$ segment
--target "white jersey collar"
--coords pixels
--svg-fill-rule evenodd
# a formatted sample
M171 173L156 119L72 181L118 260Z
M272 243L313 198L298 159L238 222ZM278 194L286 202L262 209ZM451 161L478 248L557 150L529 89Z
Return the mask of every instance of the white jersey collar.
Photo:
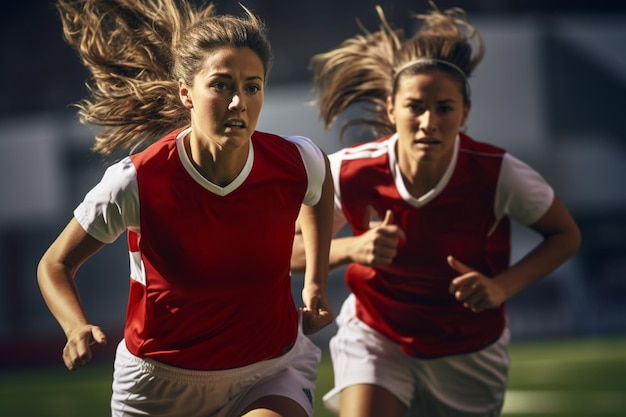
M403 180L397 160L396 149L396 144L398 140L398 133L396 133L388 139L388 151L390 168L397 188L400 195L407 203L415 207L419 207L423 206L435 198L445 188L453 174L457 162L460 143L460 138L457 133L455 140L453 155L449 164L443 176L434 188L417 198L411 195L408 191Z
M197 170L186 152L183 139L191 132L191 127L190 127L180 132L176 139L177 150L182 164L188 173L196 182L209 191L215 194L222 196L227 195L235 190L244 182L251 172L254 160L254 152L252 140L249 139L250 145L247 160L241 171L235 179L226 186L222 187L209 181Z

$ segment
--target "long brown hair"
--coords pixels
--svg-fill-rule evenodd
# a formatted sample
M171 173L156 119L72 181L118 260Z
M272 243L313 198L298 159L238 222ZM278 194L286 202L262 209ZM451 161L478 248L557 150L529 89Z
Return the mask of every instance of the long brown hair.
M355 36L346 40L333 50L313 56L310 66L313 72L313 88L317 92L315 102L320 108L320 116L326 128L330 128L347 109L356 104L361 104L366 116L348 117L341 129L340 139L348 128L357 125L366 125L377 135L386 135L394 132L395 128L386 115L386 99L395 95L398 81L401 76L413 74L431 68L439 68L460 78L466 101L470 101L467 87L467 80L484 56L484 47L480 35L468 21L464 10L456 7L441 12L431 1L432 10L424 14L412 15L422 23L414 35L407 38L403 29L395 28L388 22L381 7L375 6L380 22L379 29L373 33L362 27L364 34ZM441 61L452 65L441 65ZM433 58L428 61L419 58Z
M189 125L190 113L181 103L178 93L178 80L183 79L187 85L193 85L193 78L210 52L223 46L249 47L258 54L264 65L266 79L272 64L272 51L268 40L266 26L250 11L243 7L247 17L237 17L228 15L216 16L213 3L198 9L185 0L59 0L57 6L63 27L64 39L75 49L91 76L87 84L89 95L77 105L80 122L103 127L96 135L93 151L108 156L120 150L134 150L141 146L151 142L170 130Z

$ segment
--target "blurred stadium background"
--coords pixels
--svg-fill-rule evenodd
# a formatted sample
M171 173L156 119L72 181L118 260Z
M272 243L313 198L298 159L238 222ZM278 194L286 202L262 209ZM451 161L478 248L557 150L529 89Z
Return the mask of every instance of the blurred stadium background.
M508 307L514 345L562 343L571 358L584 359L589 354L584 344L626 336L626 135L623 124L626 101L626 3L613 1L465 0L438 0L439 8L464 7L486 41L486 58L471 80L474 101L467 132L478 139L498 144L535 167L545 176L572 211L583 231L583 245L577 256L553 274L510 301ZM45 306L37 288L35 270L40 256L71 216L72 210L101 176L108 162L90 153L93 130L77 124L75 110L69 105L83 98L86 74L73 51L62 41L60 25L52 1L34 0L27 3L5 2L0 7L0 45L3 55L0 71L0 327L0 388L4 377L16 382L16 371L59 368L63 334ZM267 21L276 56L259 130L312 137L327 153L338 149L337 130L323 131L316 109L306 104L311 98L308 61L312 54L325 51L359 30L356 18L373 31L377 26L374 4L381 4L396 26L412 27L408 11L424 12L428 1L360 0L299 2L283 0L252 0L243 3ZM96 354L96 360L111 361L116 338L120 338L126 305L128 267L124 239L119 239L84 266L78 277L84 304L92 321L102 326L112 343ZM515 227L513 258L518 258L536 242L536 235ZM347 293L339 270L332 274L329 285L336 311ZM619 349L611 349L612 370L625 370L624 342ZM219 12L241 13L236 1L215 1ZM331 326L313 337L323 349L335 329ZM612 402L626 414L626 406L609 395L593 401L600 403ZM300 300L301 276L294 276L294 296ZM620 382L605 391L626 393L626 382ZM548 347L548 364L563 358ZM541 361L543 353L536 350L536 361ZM0 389L2 398L12 391ZM363 136L351 139L355 142L369 138Z

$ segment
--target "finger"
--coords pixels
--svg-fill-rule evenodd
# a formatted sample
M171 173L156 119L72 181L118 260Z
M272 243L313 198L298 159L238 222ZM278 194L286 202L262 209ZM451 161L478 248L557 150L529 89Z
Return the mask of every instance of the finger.
M91 358L92 357L91 350L89 346L90 345L79 345L77 348L76 352L76 356L75 363L81 366L88 362Z
M448 256L447 259L449 266L461 274L465 274L467 273L474 272L476 271L472 268L471 268L452 256Z
M72 358L72 356L69 351L69 347L66 346L63 351L63 356L62 354L63 361L67 369L71 371L75 369L74 362Z
M368 224L370 229L373 229L381 225L381 220L376 210L371 206L367 206L366 209L366 213L365 218L369 219L369 220Z
M486 298L484 294L476 294L466 299L468 300L464 303L465 307L469 308L470 309L474 312L479 312L483 310L484 310L485 305L486 301Z
M453 292L455 299L460 302L467 302L468 298L471 296L472 292L472 288L468 286L457 286Z
M399 227L397 227L394 234L397 239L399 239L401 246L407 240L405 232Z
M398 241L394 238L380 237L375 240L375 245L372 251L372 255L377 258L388 258L393 259L397 254Z
M309 310L305 308L303 309L302 310L302 325L304 334L310 334L314 332L313 328L314 328L315 321L310 310Z
M65 346L63 358L67 368L72 371L77 369L81 367L91 358L91 354L89 349L87 349L87 353L79 346L72 344L70 344Z
M303 299L304 303L303 311L307 312L311 314L316 315L318 310L319 310L320 300L320 296L318 295L308 300L304 300Z
M308 335L316 332L325 327L331 323L333 318L332 314L328 310L323 310L315 316L311 316L311 312L305 312L303 319L303 332Z
M480 277L475 274L466 274L455 278L451 281L449 289L450 292L456 295L457 291L461 293L463 298L466 298L477 289L480 284Z
M476 305L476 304L483 296L479 294L474 291L467 291L461 295L462 296L458 298L457 297L458 301L463 302L466 307L470 308Z
M102 345L107 343L106 335L104 333L99 327L93 327L92 330L92 339L94 343L100 344Z
M392 210L388 209L385 214L385 216L381 225L381 226L385 226L393 224L393 214Z
M387 228L387 233L391 236L401 241L406 241L406 236L403 230L398 226L394 224L394 215L392 210L388 209L385 213L385 217L379 227L394 226L391 228ZM393 245L396 246L398 245Z

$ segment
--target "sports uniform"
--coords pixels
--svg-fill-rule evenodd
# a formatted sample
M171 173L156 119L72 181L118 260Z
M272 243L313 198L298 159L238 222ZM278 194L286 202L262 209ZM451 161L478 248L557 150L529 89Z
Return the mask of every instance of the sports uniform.
M450 281L459 274L447 264L446 257L451 255L488 276L494 276L508 267L510 260L510 219L525 225L533 224L548 210L554 197L553 191L538 173L500 148L476 141L461 132L456 139L454 155L444 175L434 189L419 198L411 196L404 185L395 154L397 134L341 150L329 156L335 184L335 231L348 223L354 235L359 235L369 230L372 211L382 220L387 210L392 210L394 222L407 235L391 265L375 267L354 263L347 266L345 277L351 296L345 301L337 321L340 330L330 343L335 373L335 388L325 396L326 406L337 411L339 392L347 386L360 383L382 385L397 397L419 415L497 415L502 405L506 383L508 334L504 306L474 314L448 292Z
M184 149L183 140L190 130L174 131L138 154L125 158L107 170L100 183L89 192L73 214L84 229L96 239L109 244L127 230L130 260L130 290L124 338L116 356L116 379L114 383L113 410L133 410L131 392L140 396L155 387L133 384L142 375L161 375L183 384L182 392L193 392L195 383L211 388L211 384L233 383L223 388L228 395L277 393L291 397L312 413L311 398L320 350L300 332L298 312L291 294L290 255L295 223L301 204L314 205L319 200L324 176L323 154L310 140L300 137L282 137L257 131L252 135L247 162L238 177L224 188L208 181L197 172ZM286 380L266 383L282 386L279 392L258 389L258 381L282 371L294 374ZM180 386L166 385L163 395L147 397L174 400L182 398L167 389L180 390ZM122 381L126 367L136 364L136 373ZM216 395L217 404L210 404L212 396L202 400L218 410L224 399ZM151 407L144 399L136 413L140 415ZM251 378L256 382L252 386L240 383ZM279 303L266 303L265 299L284 300ZM251 206L256 206L254 218L249 215ZM248 230L244 237L238 230ZM169 408L160 404L162 411Z

